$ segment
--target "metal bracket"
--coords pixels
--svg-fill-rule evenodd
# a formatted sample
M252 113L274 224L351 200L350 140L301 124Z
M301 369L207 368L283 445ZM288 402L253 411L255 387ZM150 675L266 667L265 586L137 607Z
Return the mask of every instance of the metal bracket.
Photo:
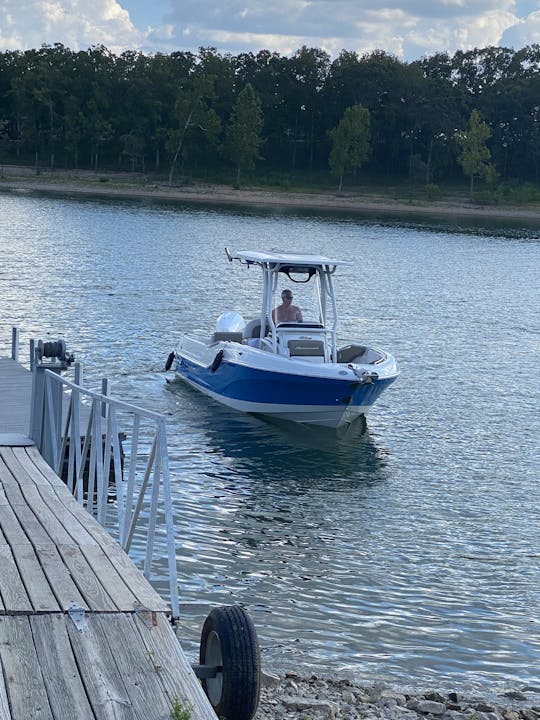
M158 623L157 620L157 614L155 610L151 610L140 603L135 601L134 606L135 615L140 618L143 623L149 628L156 627Z
M85 610L74 602L72 602L68 609L67 613L74 624L76 628L79 632L83 632L87 627L85 619Z

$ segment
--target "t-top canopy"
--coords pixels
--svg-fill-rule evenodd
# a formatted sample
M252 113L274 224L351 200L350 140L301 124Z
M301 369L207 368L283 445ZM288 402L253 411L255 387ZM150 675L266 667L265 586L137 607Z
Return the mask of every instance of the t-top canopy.
M312 255L308 254L304 255L278 252L270 253L254 251L242 251L232 254L227 249L226 251L230 260L237 259L244 262L262 265L286 265L290 267L296 267L303 268L307 267L320 268L330 267L340 265L351 265L352 262L338 259L334 259L319 255Z

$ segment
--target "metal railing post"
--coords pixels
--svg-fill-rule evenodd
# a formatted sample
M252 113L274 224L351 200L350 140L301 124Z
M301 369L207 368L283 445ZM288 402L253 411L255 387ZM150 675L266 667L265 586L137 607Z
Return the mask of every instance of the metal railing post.
M32 370L32 387L31 400L30 417L29 436L35 443L39 450L41 447L41 439L44 397L44 375L43 368L39 368L38 352L34 345L34 357L31 364Z
M16 363L18 361L19 341L19 332L18 328L14 327L12 329L12 338L11 357Z

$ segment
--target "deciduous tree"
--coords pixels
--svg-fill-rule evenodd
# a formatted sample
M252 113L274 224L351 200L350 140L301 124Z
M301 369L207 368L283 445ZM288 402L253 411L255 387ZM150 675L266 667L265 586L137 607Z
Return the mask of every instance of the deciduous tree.
M359 168L368 158L370 150L370 112L361 105L355 105L346 109L342 118L337 127L330 131L333 144L329 160L332 173L339 178L339 190L341 193L344 173Z
M491 155L490 151L486 144L491 135L491 131L488 125L483 121L479 112L475 108L471 113L469 120L467 129L461 131L456 134L457 141L461 148L461 152L457 159L463 169L464 173L470 177L470 194L473 195L475 176L482 177L488 179L494 176L495 172L494 166L490 163Z
M245 172L253 169L257 160L261 159L259 149L262 143L261 131L263 124L263 117L261 107L261 101L254 91L252 86L248 83L240 93L233 107L229 124L226 133L226 139L224 148L226 156L237 166L237 184L239 184L241 172Z
M177 127L171 131L168 144L168 148L172 156L172 160L169 175L169 185L171 185L177 161L183 151L188 138L196 129L213 137L219 134L221 127L220 119L210 105L214 90L214 78L199 74L192 79L189 87L179 90L175 105L175 116Z

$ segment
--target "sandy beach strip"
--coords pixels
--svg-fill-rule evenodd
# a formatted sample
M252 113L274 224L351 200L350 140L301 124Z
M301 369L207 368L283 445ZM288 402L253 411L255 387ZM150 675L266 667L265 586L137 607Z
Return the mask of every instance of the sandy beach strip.
M52 195L85 196L108 198L153 200L159 202L165 202L242 207L257 207L278 210L283 209L331 212L350 214L433 216L452 218L474 218L486 220L522 220L529 223L540 220L540 206L481 206L461 200L405 201L382 195L347 192L340 193L326 192L299 192L283 190L270 190L253 187L234 188L226 185L198 184L170 187L165 183L137 181L127 174L95 173L79 171L46 173L37 176L32 168L4 166L0 179L0 191L11 192L22 192Z

